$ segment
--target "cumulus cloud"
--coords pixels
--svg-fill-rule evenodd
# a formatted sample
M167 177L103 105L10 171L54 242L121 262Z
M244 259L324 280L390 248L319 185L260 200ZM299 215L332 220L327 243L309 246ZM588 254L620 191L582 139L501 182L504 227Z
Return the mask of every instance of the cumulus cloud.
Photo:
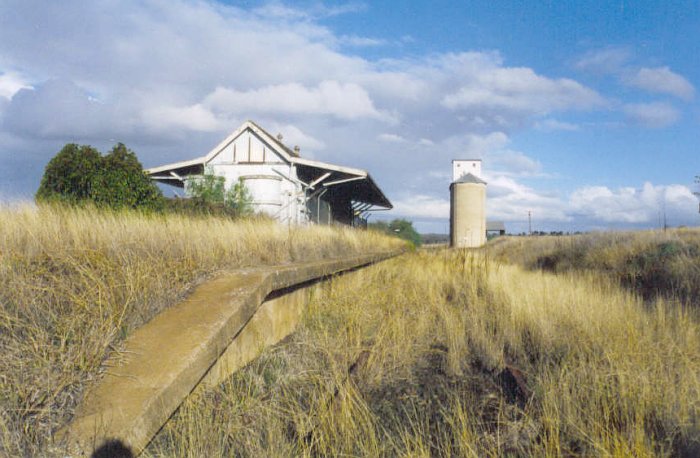
M390 133L380 133L377 138L381 141L391 143L404 143L408 141L403 137L399 135Z
M84 90L71 81L63 79L50 80L34 89L22 89L15 94L5 110L3 128L13 133L30 138L87 139L106 138L124 130L125 126L131 122L127 115L121 116L115 107L102 104Z
M264 17L269 17L278 19L297 20L301 19L308 20L337 16L352 13L357 13L366 10L366 4L359 2L348 2L335 5L326 5L319 2L306 5L303 9L288 6L278 1L274 1L265 4L253 10L257 15Z
M576 64L576 68L603 75L614 75L622 85L639 89L647 92L670 95L685 101L690 101L695 96L695 88L688 80L681 75L672 71L668 66L650 67L642 67L632 61L633 56L629 48L609 48L586 53ZM680 117L680 111L668 102L657 101L648 103L618 103L616 108L637 124L651 128L662 128L675 124Z
M3 97L7 99L11 99L13 95L21 89L32 89L32 88L19 74L12 72L0 73L0 97Z
M457 91L444 96L441 103L446 107L453 110L468 109L496 109L534 115L543 115L554 111L591 109L605 105L605 100L595 91L567 78L553 79L539 75L529 68L503 68L495 62L487 62L488 65L475 69Z
M580 126L576 124L571 123L549 118L539 121L535 123L535 127L539 130L547 132L556 131L576 131L580 130Z
M680 118L680 114L678 110L670 104L665 102L653 102L649 103L629 104L623 107L623 110L627 116L636 122L646 127L655 128L661 128L669 126L675 123Z
M183 107L175 107L163 105L144 109L142 115L142 119L145 125L157 131L165 131L173 129L182 129L209 132L214 131L218 131L225 127L226 123L219 119L209 110L200 104Z
M439 144L438 148L458 157L464 159L481 159L490 152L499 150L507 146L511 142L508 136L505 132L499 131L494 131L487 134L481 134L471 133L451 136L442 140Z
M241 91L220 87L204 99L204 105L217 112L225 114L236 113L268 113L316 115L331 115L343 119L355 119L365 117L384 120L389 116L378 112L366 90L354 83L343 83L333 80L320 82L317 87L307 87L297 83L290 83L268 86L247 91Z
M589 51L575 62L575 67L581 70L599 74L618 74L622 72L632 57L632 53L629 48L623 47L609 47L604 49Z
M602 186L584 187L573 192L569 200L571 212L581 217L600 222L624 222L633 224L648 223L655 223L664 210L673 221L684 221L696 211L697 200L688 187L680 185L660 186L647 182L639 189L624 187L615 190Z
M265 128L274 135L278 133L282 134L284 143L291 146L299 146L301 149L301 154L307 157L311 157L314 151L323 150L326 146L324 142L312 136L295 125L272 121L265 124Z
M509 174L525 176L530 176L540 174L542 170L540 162L528 156L522 152L508 149L497 151L487 156L486 165L490 168L504 174Z
M541 192L519 182L512 177L500 175L487 177L487 219L507 221L513 231L523 230L529 212L539 226L590 227L642 227L655 226L663 220L664 212L670 225L691 224L697 209L698 201L689 188L682 185L654 185L646 181L640 188L624 187L614 189L604 186L586 186L576 189L567 196L563 196ZM421 194L397 200L396 213L402 216L425 219L434 218L439 219L449 218L449 199Z
M374 38L364 37L353 35L345 35L338 38L340 44L348 46L357 47L371 47L382 46L388 43L384 40Z
M657 67L655 68L641 68L627 81L630 85L652 92L669 94L688 101L694 97L695 89L685 78L669 69L669 67Z
M410 218L433 218L440 219L449 218L450 206L449 199L422 194L419 194L401 199L394 200L394 212L398 215Z

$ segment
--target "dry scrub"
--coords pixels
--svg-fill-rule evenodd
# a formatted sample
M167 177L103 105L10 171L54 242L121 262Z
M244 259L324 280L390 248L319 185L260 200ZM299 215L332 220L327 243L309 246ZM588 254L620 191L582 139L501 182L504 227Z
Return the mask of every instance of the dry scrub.
M234 221L209 217L198 218L42 206L38 208L28 207L0 209L0 425L0 455L38 455L49 446L51 433L69 418L86 384L98 377L100 366L106 355L133 329L182 296L196 283L222 269L264 264L274 264L385 250L397 246L399 242L371 232L326 227L290 228L268 221Z
M698 413L700 397L700 332L697 318L686 310L657 301L651 307L614 284L587 273L557 275L489 262L482 256L443 250L410 254L338 278L315 293L299 331L214 390L193 395L147 449L146 456L350 456L646 456L697 455L700 436ZM521 369L528 385L519 391L508 380L506 366Z
M675 229L666 231L613 232L558 237L549 236L539 237L512 237L496 239L485 249L495 258L519 264L529 269L540 269L553 272L586 271L597 272L615 279L627 288L640 294L646 299L651 300L658 296L688 304L700 305L700 229Z

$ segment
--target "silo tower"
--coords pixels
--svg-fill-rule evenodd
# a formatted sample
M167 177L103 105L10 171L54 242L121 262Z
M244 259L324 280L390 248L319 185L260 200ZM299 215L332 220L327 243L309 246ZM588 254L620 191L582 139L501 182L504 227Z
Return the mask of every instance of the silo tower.
M450 242L452 247L460 248L480 247L486 243L486 220L485 216L486 182L481 179L481 160L453 160L453 181L450 186L451 205L450 226Z

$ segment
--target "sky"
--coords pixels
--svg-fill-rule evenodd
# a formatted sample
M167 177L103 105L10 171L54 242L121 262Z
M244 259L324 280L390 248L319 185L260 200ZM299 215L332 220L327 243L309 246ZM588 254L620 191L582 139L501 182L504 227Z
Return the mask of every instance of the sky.
M526 231L531 211L533 230L579 231L656 228L666 219L668 225L700 225L694 177L700 174L700 1L484 1L280 2L167 0L21 1L0 0L0 202L31 200L48 160L67 142L93 145L105 153L118 141L127 144L146 167L202 156L248 118L300 148L302 157L367 169L395 206L393 211L378 213L372 218L408 218L422 232L447 233L452 159L480 158L487 187L487 218L505 222L509 233Z

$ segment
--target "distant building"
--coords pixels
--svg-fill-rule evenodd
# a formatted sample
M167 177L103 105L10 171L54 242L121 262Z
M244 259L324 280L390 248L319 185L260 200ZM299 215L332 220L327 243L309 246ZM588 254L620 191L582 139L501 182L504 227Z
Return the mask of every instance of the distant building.
M252 196L254 210L264 213L285 223L303 223L366 225L366 218L371 211L379 209L391 209L392 205L368 173L363 170L301 158L298 147L292 149L283 144L281 135L274 137L253 122L247 121L204 156L194 159L151 168L146 171L153 180L184 189L187 194L188 180L210 173L224 177L227 189L241 178Z
M486 233L487 237L491 235L496 235L501 236L506 234L505 224L501 221L486 221Z

